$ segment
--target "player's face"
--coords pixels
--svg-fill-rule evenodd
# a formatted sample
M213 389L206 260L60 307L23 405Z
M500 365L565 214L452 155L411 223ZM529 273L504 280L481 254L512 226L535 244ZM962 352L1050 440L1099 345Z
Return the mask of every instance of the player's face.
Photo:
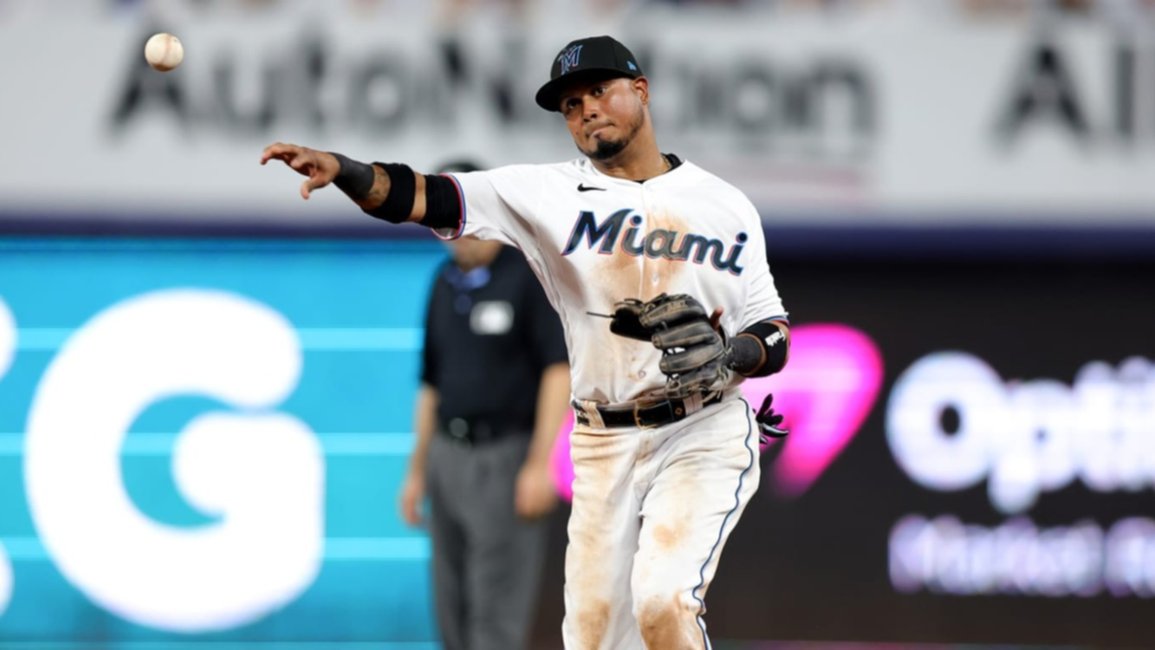
M645 123L645 107L648 96L648 82L644 77L636 79L620 78L574 82L561 95L561 110L574 141L580 151L594 160L605 161L613 159L628 146Z

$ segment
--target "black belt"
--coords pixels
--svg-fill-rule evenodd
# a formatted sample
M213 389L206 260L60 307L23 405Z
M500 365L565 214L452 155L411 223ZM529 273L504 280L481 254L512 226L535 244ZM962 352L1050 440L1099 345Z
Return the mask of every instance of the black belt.
M647 404L637 403L632 407L619 407L595 406L606 428L627 427L650 428L682 420L690 414L686 399L672 399ZM580 403L573 402L576 422L584 426L590 426L590 421ZM701 401L701 408L720 402L722 397L719 393Z
M470 418L454 417L439 426L438 432L451 440L464 444L480 444L505 438L525 430L524 428L503 426L482 418Z

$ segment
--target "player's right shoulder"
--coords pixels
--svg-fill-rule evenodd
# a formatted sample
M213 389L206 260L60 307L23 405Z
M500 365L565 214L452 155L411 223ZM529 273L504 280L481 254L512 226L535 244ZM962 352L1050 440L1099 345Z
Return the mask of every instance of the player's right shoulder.
M732 206L738 207L744 211L757 215L757 211L754 205L745 192L733 184L717 175L692 163L686 162L687 170L696 179L698 188L706 190L711 196Z

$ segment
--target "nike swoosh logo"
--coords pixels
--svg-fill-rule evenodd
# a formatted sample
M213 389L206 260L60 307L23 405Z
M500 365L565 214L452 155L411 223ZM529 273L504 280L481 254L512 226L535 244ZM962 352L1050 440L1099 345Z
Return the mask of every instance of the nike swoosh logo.
M596 187L592 186L588 186L579 183L578 190L579 192L598 191L606 191L605 188Z

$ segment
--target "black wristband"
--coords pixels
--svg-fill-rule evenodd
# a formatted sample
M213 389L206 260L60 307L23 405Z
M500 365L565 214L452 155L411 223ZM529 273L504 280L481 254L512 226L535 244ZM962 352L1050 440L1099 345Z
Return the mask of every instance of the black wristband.
M416 194L416 179L413 171L408 165L393 163L382 163L378 162L373 164L381 166L390 179L390 187L384 202L376 208L371 210L366 210L367 214L377 218L397 224L406 222L412 213Z
M334 179L333 184L356 202L362 200L367 196L373 185L375 174L372 166L349 158L336 152L330 152L337 160L340 166L338 174Z
M752 377L766 376L779 371L786 365L788 346L786 336L772 321L761 321L742 331L731 340L728 349L728 367L743 376Z
M727 365L736 372L744 376L750 376L764 365L766 356L764 347L759 339L750 333L744 332L735 336L730 340L729 345Z
M462 211L461 199L454 181L445 176L425 175L425 188L426 208L425 215L420 222L424 226L435 229L459 229L461 225Z

